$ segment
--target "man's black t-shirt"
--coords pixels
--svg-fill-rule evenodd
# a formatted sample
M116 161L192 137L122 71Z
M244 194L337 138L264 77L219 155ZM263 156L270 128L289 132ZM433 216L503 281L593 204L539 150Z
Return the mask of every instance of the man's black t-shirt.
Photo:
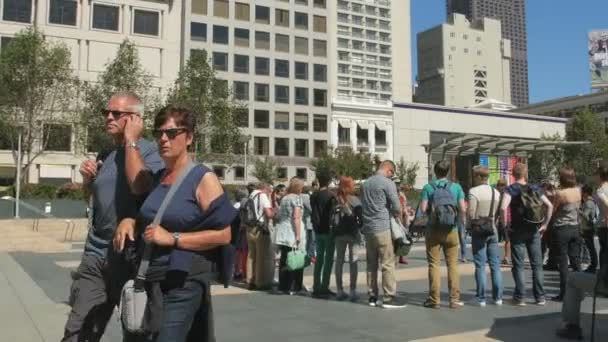
M324 189L316 192L312 194L311 199L312 217L311 217L313 225L314 231L319 234L328 234L330 231L329 227L330 221L330 217L334 195L330 190Z

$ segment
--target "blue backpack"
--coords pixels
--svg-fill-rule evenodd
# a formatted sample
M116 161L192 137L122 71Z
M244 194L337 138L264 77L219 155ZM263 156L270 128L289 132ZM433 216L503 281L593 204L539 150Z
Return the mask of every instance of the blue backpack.
M451 230L457 223L458 210L456 200L450 190L451 186L450 181L443 185L438 185L431 183L431 185L434 191L431 203L431 228L443 230Z

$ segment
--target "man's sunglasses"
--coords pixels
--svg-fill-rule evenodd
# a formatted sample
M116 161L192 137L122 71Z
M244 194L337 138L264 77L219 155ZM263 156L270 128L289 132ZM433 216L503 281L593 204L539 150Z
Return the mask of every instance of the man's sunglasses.
M153 131L153 135L155 139L161 139L164 133L165 135L166 133L167 138L171 140L175 139L179 134L183 133L188 131L188 129L184 127L177 127L173 128L161 129L156 129Z
M110 114L111 114L114 119L119 119L126 115L136 115L139 113L129 111L125 111L111 110L104 109L102 112L103 117L107 117L109 113Z

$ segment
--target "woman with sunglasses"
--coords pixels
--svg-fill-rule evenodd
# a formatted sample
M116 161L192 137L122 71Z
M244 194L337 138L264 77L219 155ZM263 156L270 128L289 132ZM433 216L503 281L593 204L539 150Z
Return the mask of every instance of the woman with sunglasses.
M169 190L184 169L192 162L187 150L192 143L196 118L187 110L169 106L160 110L154 121L154 136L158 145L160 155L167 168L153 174L143 168L136 149L127 154L126 162L129 179L133 179L131 187L137 194L148 194L136 221L127 219L121 223L117 231L114 242L116 250L122 251L127 240L133 241L135 236L142 236L137 246L137 255L141 258L145 244L151 244L153 248L148 271L146 275L146 289L151 303L157 302L162 305L149 305L150 314L145 325L147 332L145 336L132 336L125 331L125 341L136 341L179 342L187 340L189 333L198 335L197 341L214 340L213 332L209 281L213 279L212 260L216 260L218 247L229 244L231 237L230 223L237 215L215 174L203 165L196 165L186 176L168 205L159 225L150 225ZM129 129L141 133L142 122L128 122ZM202 337L201 331L207 332Z

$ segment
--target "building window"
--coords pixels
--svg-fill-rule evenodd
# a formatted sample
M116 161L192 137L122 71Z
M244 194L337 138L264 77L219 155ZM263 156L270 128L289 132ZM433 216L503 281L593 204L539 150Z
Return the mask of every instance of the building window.
M295 156L302 157L309 157L308 148L308 140L306 139L295 139Z
M314 64L314 81L319 82L327 82L327 69L326 65L316 64Z
M277 156L289 156L289 139L287 138L275 138L275 148L274 155Z
M223 44L227 44L229 43L228 32L228 27L225 26L215 25L213 27L213 43Z
M265 24L270 24L270 11L269 7L256 5L255 9L256 23Z
M205 23L191 22L191 39L194 40L206 41L207 39L207 26Z
M285 181L288 179L288 172L287 168L283 167L279 167L281 168L277 168L277 176L278 180Z
M250 19L250 6L249 4L236 2L235 5L235 19L245 21L249 21Z
M254 128L263 128L268 129L269 127L269 111L265 110L255 110L254 113Z
M159 12L155 11L151 11L137 10L137 9L133 11L134 18L133 29L133 34L140 34L145 35L158 36L159 34Z
M307 63L299 62L295 62L295 78L301 80L308 80L308 65Z
M327 105L327 91L325 90L318 89L314 89L314 105L317 106L322 107L326 107Z
M218 179L223 180L225 177L225 167L221 166L213 166L213 171L217 177Z
M208 11L207 13L208 1L206 0L192 0L192 13L195 14L203 15L207 15Z
M289 87L287 86L275 85L275 101L276 103L289 104Z
M327 33L326 18L325 16L320 16L314 15L313 18L313 31L316 32Z
M243 47L249 47L250 43L249 42L250 33L248 29L236 28L235 27L234 32L235 45Z
M328 149L327 145L327 141L323 140L314 140L314 157L317 158L318 158L326 154Z
M288 78L289 76L289 61L287 60L282 60L276 59L275 62L275 76L278 77L284 77Z
M275 36L275 50L281 52L289 52L290 44L289 35L277 34Z
M215 70L222 71L228 71L228 53L214 52L213 55L213 67Z
M369 129L364 129L359 126L357 126L357 142L358 146L368 146L369 137L368 130Z
M238 108L236 112L236 119L238 127L245 128L249 127L249 110L246 108ZM241 83L247 83L245 82L238 82Z
M269 102L269 86L270 85L266 84L255 83L255 101L262 102Z
M313 118L313 128L314 132L327 132L327 116L322 114L315 114Z
M119 29L119 7L107 5L95 4L93 6L93 20L92 27L95 29L118 31Z
M308 114L306 113L295 113L294 122L294 129L297 131L308 131L309 129Z
M295 4L303 5L304 6L308 6L308 0L295 0Z
M302 37L295 37L295 53L297 54L308 55L308 38Z
M45 131L47 141L46 142L46 146L44 146L44 151L69 152L71 151L72 125L52 124L45 124Z
M288 27L290 26L289 15L289 11L287 10L279 9L275 9L275 25L278 26L284 27Z
M325 8L326 6L326 0L314 0L314 6L316 7Z
M308 88L296 87L295 88L295 104L300 105L309 105L308 94Z
M289 125L290 127L289 120L289 113L287 112L275 112L275 129L285 130L289 130Z
M323 40L315 40L317 39L313 40L313 52L314 56L321 57L326 57L327 55L327 42Z
M344 127L341 125L339 125L338 128L338 140L339 144L343 144L350 145L350 128Z
M237 166L233 168L234 174L234 179L237 180L244 180L245 176L245 168L241 166Z
M381 130L376 127L375 130L375 141L376 145L381 146L385 146L387 145L386 136L386 131L382 130Z
M77 11L78 6L76 1L72 0L50 0L49 19L49 23L55 24L75 26L76 25Z
M299 179L306 180L307 178L307 169L305 168L297 168L296 171L296 177L301 178Z
M32 12L32 0L4 0L3 9L3 20L6 21L29 23L31 22Z
M248 101L249 99L249 84L250 83L246 82L235 81L233 84L234 89L233 90L234 94L234 98L237 100Z
M269 68L270 62L269 58L257 57L255 59L255 65L256 75L269 75Z
M249 73L249 56L245 55L234 55L234 72L243 73Z
M218 17L227 18L229 17L229 4L228 0L214 0L214 16Z
M308 15L307 13L295 12L294 18L295 28L304 30L308 30Z
M254 151L256 155L269 155L269 138L267 137L254 137Z
M270 48L270 33L266 32L259 31L255 31L255 47L256 49L260 49L269 50Z

